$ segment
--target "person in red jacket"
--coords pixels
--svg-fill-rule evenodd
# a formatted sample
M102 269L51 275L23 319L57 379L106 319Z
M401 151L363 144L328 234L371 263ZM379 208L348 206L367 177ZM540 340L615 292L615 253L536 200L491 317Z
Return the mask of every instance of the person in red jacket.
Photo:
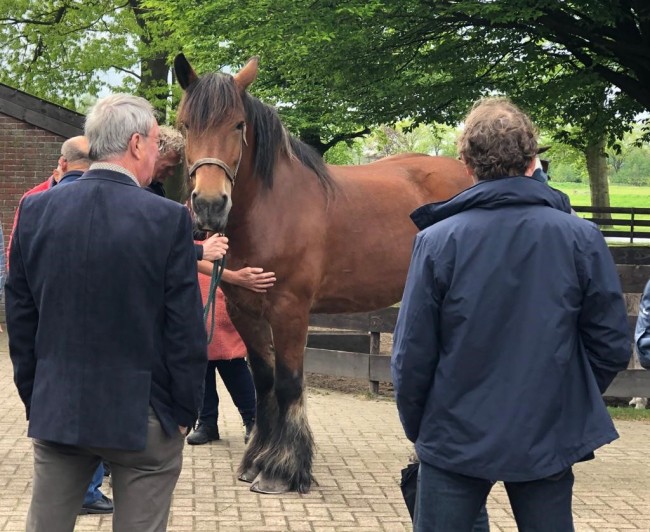
M26 197L48 190L57 183L63 174L61 167L61 163L63 159L63 155L61 155L56 169L54 169L52 174L45 180L27 191L22 195L14 215L12 230L10 234L9 240L6 252L7 258L7 269L9 264L8 262L14 233L18 218L19 208Z
M221 289L217 288L214 333L212 340L208 346L208 366L206 371L203 404L201 408L197 427L187 439L189 445L200 445L221 439L218 428L218 414L219 398L216 386L216 372L217 370L241 415L245 430L244 441L247 443L254 425L256 409L256 400L254 384L246 359L246 347L233 325L226 311L226 299ZM276 280L274 272L264 272L262 268L247 267L236 271L224 270L222 278L226 282L247 288L256 292L263 292L272 287ZM204 305L207 303L213 266L210 261L200 261L198 265L199 269L199 281Z

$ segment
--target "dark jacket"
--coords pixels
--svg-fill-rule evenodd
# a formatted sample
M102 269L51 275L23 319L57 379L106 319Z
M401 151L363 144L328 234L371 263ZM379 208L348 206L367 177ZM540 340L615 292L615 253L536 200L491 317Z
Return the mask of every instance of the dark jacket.
M149 186L145 187L145 191L146 190L161 197L166 198L166 192L163 183L158 181L152 181ZM202 260L203 256L203 245L195 243L194 246L197 261Z
M83 175L84 171L78 170L72 170L65 173L61 178L58 183L53 183L57 186L62 186L70 184L74 182Z
M190 215L185 207L138 188L126 174L103 170L90 170L72 184L26 198L22 203L11 253L11 267L6 288L6 309L10 351L16 384L27 411L30 437L71 445L137 450L145 448L148 409L151 404L167 434L178 435L178 426L192 426L202 401L207 352Z
M159 181L152 181L145 189L161 197L166 198L166 192L163 183Z
M616 268L598 227L571 214L567 197L542 183L524 176L481 182L448 201L419 208L411 217L422 231L416 237L410 269L395 331L392 369L398 409L407 437L415 443L419 459L435 466L469 476L506 481L527 481L556 474L618 436L600 396L618 372L626 368L631 354L626 312Z

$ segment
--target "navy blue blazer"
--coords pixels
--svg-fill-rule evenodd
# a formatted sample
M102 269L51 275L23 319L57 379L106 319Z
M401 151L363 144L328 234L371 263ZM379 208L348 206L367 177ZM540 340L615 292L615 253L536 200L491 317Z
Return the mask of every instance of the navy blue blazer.
M178 435L178 426L192 426L202 401L207 349L190 216L185 207L140 188L125 174L104 170L90 170L72 184L26 198L21 205L10 257L11 268L6 285L6 309L9 344L16 386L26 407L30 437L70 445L140 450L146 445L148 408L151 404L167 434Z

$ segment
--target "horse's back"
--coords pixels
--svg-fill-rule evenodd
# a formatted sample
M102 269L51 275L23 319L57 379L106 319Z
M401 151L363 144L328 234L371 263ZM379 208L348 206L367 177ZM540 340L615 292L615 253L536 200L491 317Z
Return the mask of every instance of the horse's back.
M312 312L345 312L369 310L389 305L399 300L408 268L413 239L417 231L409 215L423 204L445 200L474 184L461 162L455 159L415 154L402 154L360 166L330 166L329 170L336 185L334 193L327 205L321 228L325 237L323 276L312 307Z
M365 165L349 166L330 166L329 170L343 189L353 189L371 187L375 190L374 194L382 194L383 189L392 196L393 191L399 190L402 196L411 197L418 204L413 208L426 203L442 201L473 185L473 181L460 161L449 157L412 153L404 153L383 158Z

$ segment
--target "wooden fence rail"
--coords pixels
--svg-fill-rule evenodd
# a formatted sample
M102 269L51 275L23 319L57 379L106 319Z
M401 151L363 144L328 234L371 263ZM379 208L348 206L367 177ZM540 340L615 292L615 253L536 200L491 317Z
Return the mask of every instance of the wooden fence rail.
M371 392L377 393L379 382L391 382L390 365L390 355L380 353L380 334L393 334L399 308L391 307L373 312L329 315L323 314L314 314L310 316L310 326L319 328L346 331L337 339L332 339L331 345L344 346L333 349L310 347L318 333L312 331L305 353L305 370L314 373L368 380ZM641 293L650 276L650 247L640 247L611 247L610 250L615 260L624 293L628 295ZM617 376L604 395L608 397L626 398L631 397L650 397L650 371L628 369ZM351 352L344 349L347 334L358 342L366 336L370 336L364 345L368 346L367 352ZM628 316L630 329L633 333L637 315L635 311Z
M635 239L650 239L650 208L624 207L609 207L609 208L585 206L573 206L573 208L579 216L598 224L604 237L616 237L628 239L629 243L633 243Z

